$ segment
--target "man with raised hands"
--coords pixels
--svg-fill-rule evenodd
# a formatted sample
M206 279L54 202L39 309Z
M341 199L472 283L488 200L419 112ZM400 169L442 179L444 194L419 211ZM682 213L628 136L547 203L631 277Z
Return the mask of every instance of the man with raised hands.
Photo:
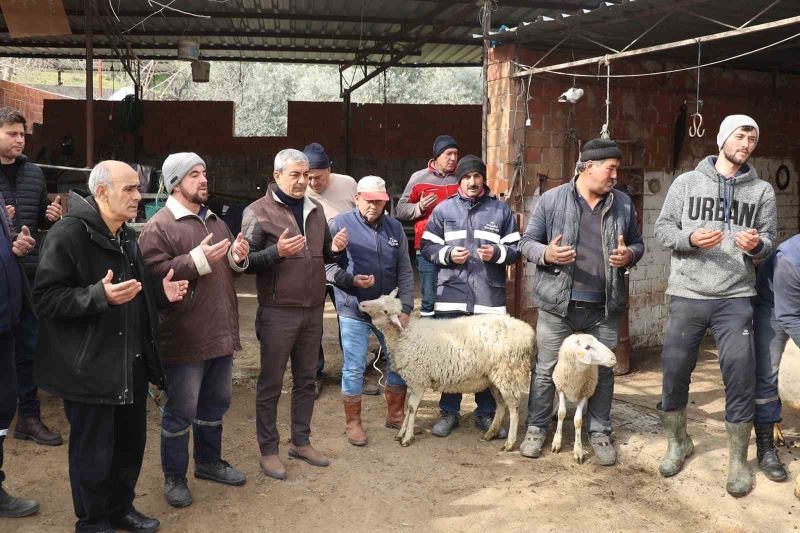
M162 167L162 179L169 196L165 206L144 226L139 242L147 269L157 278L174 269L176 279L189 281L189 296L178 305L170 306L161 316L161 357L170 390L162 418L161 437L161 458L165 481L165 499L172 507L186 507L192 503L192 496L187 483L189 431L193 434L194 477L240 487L246 482L246 476L221 458L223 416L229 408L232 396L232 368L233 352L240 349L238 306L233 272L243 272L248 265L249 245L241 233L234 239L226 224L204 204L209 196L205 162L196 153L176 153L168 156Z
M104 532L120 529L151 533L159 528L159 521L141 514L134 507L135 487L140 473L146 440L146 405L148 381L163 389L166 385L159 357L158 308L183 300L188 286L188 281L173 281L174 270L170 269L163 277L151 278L145 268L135 234L125 223L136 216L140 198L138 174L126 163L105 160L94 167L88 181L89 192L70 192L69 213L51 229L42 250L33 295L41 327L34 367L34 379L43 389L64 399L65 413L70 425L69 442L69 475L76 518L76 532Z
M520 447L521 455L531 458L540 457L552 411L555 388L552 377L561 344L571 334L581 332L593 335L612 351L617 346L620 313L627 302L628 294L624 274L642 258L644 246L631 197L614 187L623 155L617 144L608 138L587 141L582 148L573 180L542 194L520 241L519 249L536 267L533 299L538 311L536 339L538 354L531 378L526 437ZM610 466L616 464L616 452L611 441L611 410L615 376L611 368L599 367L597 387L588 402L589 423L588 432L596 464Z
M33 284L39 257L40 232L47 229L62 217L61 197L57 196L52 202L48 199L46 183L42 172L39 167L28 161L23 153L25 146L26 120L18 111L10 107L0 107L0 193L3 197L10 228L13 233L21 233L21 227L26 226L38 244L24 257L20 258L28 284ZM40 405L37 388L33 381L33 362L38 336L38 320L33 310L27 307L22 310L19 325L16 329L15 356L17 379L17 418L13 433L15 439L30 440L38 444L53 446L61 445L63 440L60 434L50 429L41 419Z

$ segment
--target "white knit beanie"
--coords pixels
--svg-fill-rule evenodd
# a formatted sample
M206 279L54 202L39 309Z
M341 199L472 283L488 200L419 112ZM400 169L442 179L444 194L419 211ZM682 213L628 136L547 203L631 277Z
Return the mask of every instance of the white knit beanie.
M751 126L755 128L756 132L756 141L757 143L760 134L759 127L754 119L746 115L729 115L722 121L717 138L718 147L721 151L723 145L730 135L739 128L743 126Z
M206 166L204 161L196 153L188 152L184 152L169 155L164 162L162 166L162 179L167 193L170 194L174 188L191 170L194 166L199 165Z

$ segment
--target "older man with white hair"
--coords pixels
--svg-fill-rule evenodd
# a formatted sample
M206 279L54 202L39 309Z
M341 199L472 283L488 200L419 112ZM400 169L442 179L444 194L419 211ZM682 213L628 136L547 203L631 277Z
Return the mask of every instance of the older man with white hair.
M106 532L116 528L151 533L159 528L159 520L142 515L134 507L135 488L141 468L146 439L146 404L148 381L163 389L166 385L159 357L158 308L182 299L188 288L188 281L171 281L174 273L171 269L160 279L150 278L145 269L134 231L124 223L135 217L140 199L138 175L129 165L115 161L103 161L92 170L88 183L91 193L70 192L69 213L51 229L42 249L33 296L42 323L33 373L39 386L62 399L70 426L69 447L69 475L77 523L76 532Z
M248 206L243 213L243 233L250 246L248 273L255 273L259 308L256 317L256 331L261 346L261 367L256 394L256 430L261 454L260 465L265 474L276 479L287 479L286 467L278 455L277 407L287 363L290 358L293 378L291 414L292 446L289 450L289 457L303 460L314 466L327 467L331 461L310 444L310 426L314 403L314 384L323 324L323 311L325 295L325 263L335 263L347 244L347 232L343 229L332 238L321 205L307 196L309 165L306 155L295 149L285 149L276 154L273 175L275 182L269 185L265 195Z

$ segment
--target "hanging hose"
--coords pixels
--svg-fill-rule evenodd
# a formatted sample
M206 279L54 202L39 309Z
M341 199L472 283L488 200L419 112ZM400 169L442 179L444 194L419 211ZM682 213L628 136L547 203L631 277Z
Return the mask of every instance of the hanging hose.
M700 97L701 56L702 43L698 42L697 68L696 91L696 112L692 116L692 124L689 128L689 137L703 137L705 130L703 127L703 118L700 110L703 103Z

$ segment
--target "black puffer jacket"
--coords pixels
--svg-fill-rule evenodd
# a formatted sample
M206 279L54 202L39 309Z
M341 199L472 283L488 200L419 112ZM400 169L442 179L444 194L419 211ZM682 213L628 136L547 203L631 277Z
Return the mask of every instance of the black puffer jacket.
M164 390L165 383L158 352L158 320L157 303L162 306L168 305L161 281L147 278L135 233L124 225L121 229L119 241L110 231L101 217L93 196L73 191L69 200L70 212L50 231L43 247L34 289L34 299L40 319L40 329L34 372L35 382L50 393L72 401L109 404L129 404L133 402L133 340L134 324L130 311L135 308L132 302L110 307L106 301L102 280L109 269L113 270L115 283L134 278L143 282L144 316L139 317L143 334L141 341L149 381Z
M27 226L36 242L36 246L31 252L21 259L27 274L32 277L35 272L38 261L42 238L39 231L48 229L52 223L45 217L46 209L49 203L44 175L39 167L27 161L26 156L22 155L16 158L15 165L19 166L16 181L13 185L4 173L0 171L0 191L7 204L15 205L16 213L11 221L14 232L19 232L23 225Z

